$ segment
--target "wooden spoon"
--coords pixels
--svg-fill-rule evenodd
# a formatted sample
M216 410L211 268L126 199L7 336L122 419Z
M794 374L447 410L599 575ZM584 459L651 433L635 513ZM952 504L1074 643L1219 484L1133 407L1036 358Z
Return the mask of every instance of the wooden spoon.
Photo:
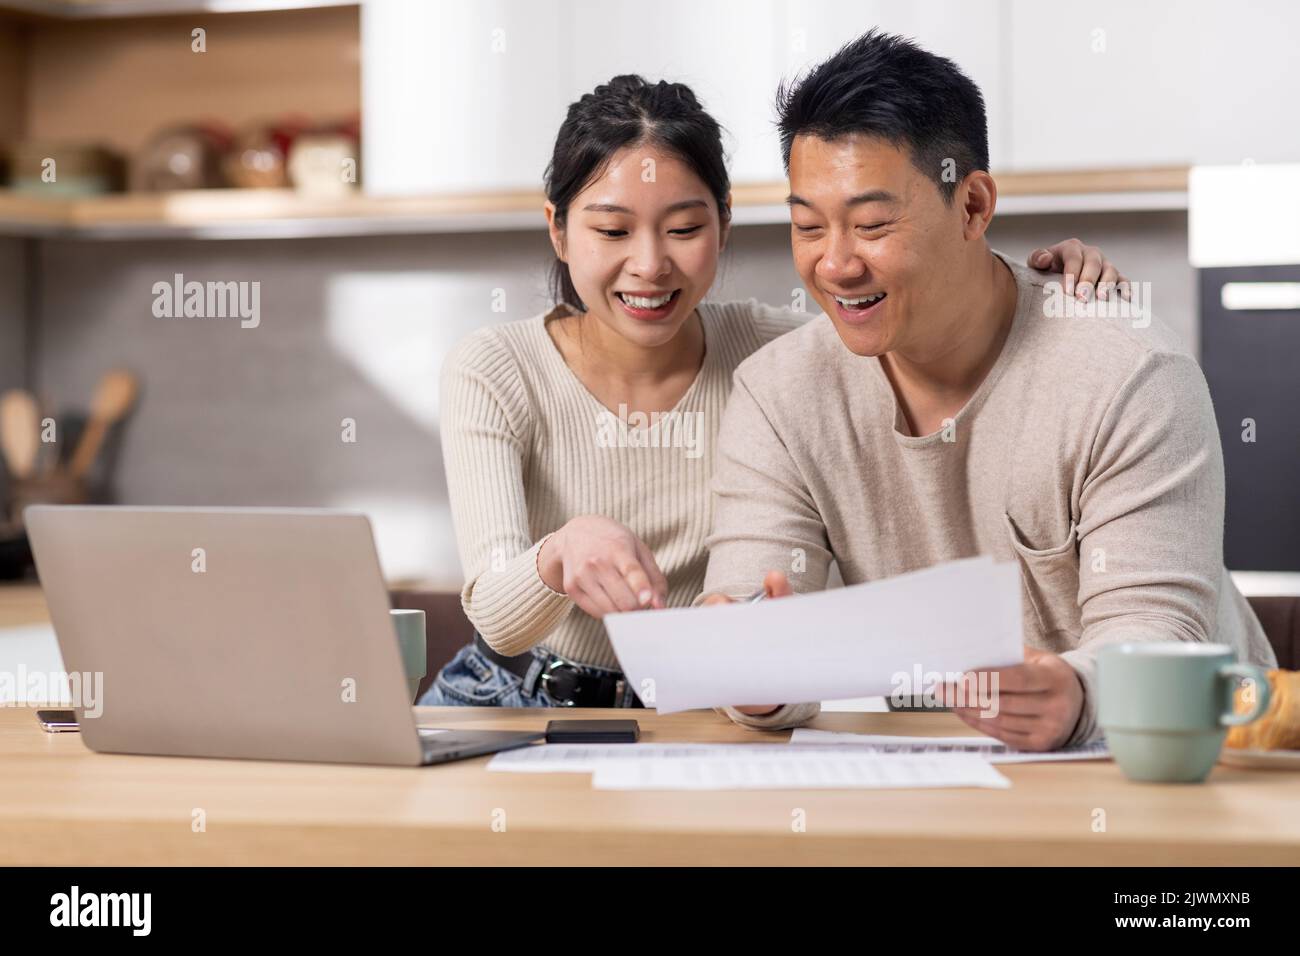
M95 462L110 428L130 410L138 393L138 381L132 373L119 369L107 372L99 382L91 406L89 419L71 458L69 469L71 475L78 480L84 479Z
M26 479L32 475L40 446L40 416L36 401L30 393L20 389L11 389L0 396L0 452L11 475L18 479Z

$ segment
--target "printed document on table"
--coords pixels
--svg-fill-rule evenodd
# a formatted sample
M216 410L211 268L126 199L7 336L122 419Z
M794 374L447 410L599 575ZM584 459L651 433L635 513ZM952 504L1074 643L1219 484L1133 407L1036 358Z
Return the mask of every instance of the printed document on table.
M788 743L799 748L811 747L822 753L825 746L842 746L855 751L895 754L952 754L971 753L982 757L992 763L1024 763L1108 759L1110 755L1107 744L1099 742L1044 752L1021 751L987 735L971 736L935 737L861 734L802 728L795 728Z
M793 748L781 743L722 743L538 744L500 752L493 756L487 767L488 771L534 773L593 773L599 766L612 762L750 757L764 759L789 759L819 753L842 756L853 751L833 741L822 744L811 744Z
M1007 789L1012 783L985 760L972 754L920 755L901 756L855 752L842 754L820 753L777 758L747 754L689 759L645 759L598 763L592 777L593 790L749 790L979 788Z
M779 743L733 744L675 743L578 744L538 744L497 753L488 764L488 771L540 773L591 773L603 762L618 761L672 759L676 758L689 759L724 756L764 750L788 752L788 748ZM826 751L834 745L815 748Z
M645 704L663 713L732 704L788 703L890 695L902 686L909 693L924 693L926 674L959 674L972 669L1011 666L1024 662L1019 567L983 556L953 562L883 580L755 603L609 614L603 619L622 669Z

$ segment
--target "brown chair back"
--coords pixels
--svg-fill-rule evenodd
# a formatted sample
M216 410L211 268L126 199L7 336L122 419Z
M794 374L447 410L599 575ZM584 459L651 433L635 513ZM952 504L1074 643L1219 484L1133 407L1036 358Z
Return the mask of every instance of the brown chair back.
M1279 668L1289 670L1300 670L1300 597L1261 596L1248 598L1276 654Z
M423 695L440 669L452 658L459 649L473 639L474 629L464 614L458 592L394 591L391 595L392 607L425 610L428 671L420 686L418 697ZM1248 598L1278 658L1279 667L1289 670L1300 670L1300 598L1266 596Z

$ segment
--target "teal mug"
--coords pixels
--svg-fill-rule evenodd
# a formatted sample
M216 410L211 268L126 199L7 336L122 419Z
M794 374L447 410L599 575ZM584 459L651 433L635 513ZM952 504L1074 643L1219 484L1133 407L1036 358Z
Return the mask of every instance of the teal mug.
M1201 782L1208 776L1221 750L1228 727L1252 722L1266 712L1271 692L1264 669L1237 661L1232 648L1223 644L1171 641L1126 643L1104 647L1100 653L1098 675L1098 718L1113 758L1131 780L1147 782ZM1256 693L1252 711L1237 715L1234 705L1236 685L1251 680Z
M420 684L427 672L426 616L424 610L412 609L392 609L390 613L401 653L409 689L409 699L414 702Z

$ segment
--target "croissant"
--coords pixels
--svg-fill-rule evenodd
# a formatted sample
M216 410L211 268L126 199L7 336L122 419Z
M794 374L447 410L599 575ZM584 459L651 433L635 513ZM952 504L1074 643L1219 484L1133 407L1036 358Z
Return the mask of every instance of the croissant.
M1272 670L1267 673L1271 694L1271 700L1265 714L1251 723L1231 728L1224 743L1229 748L1263 750L1300 749L1300 671ZM1246 687L1241 685L1236 691L1235 708L1237 713L1249 712L1250 704L1245 698Z

